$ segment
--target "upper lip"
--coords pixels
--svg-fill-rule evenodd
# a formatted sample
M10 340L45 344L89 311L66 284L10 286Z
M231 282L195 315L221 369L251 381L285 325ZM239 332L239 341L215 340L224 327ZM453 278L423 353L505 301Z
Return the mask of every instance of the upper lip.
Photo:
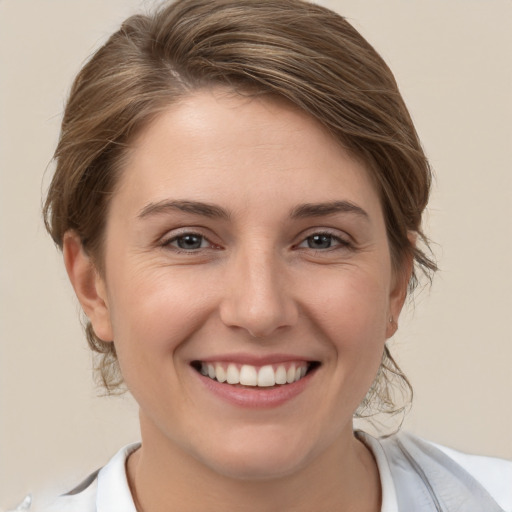
M204 358L198 358L191 362L199 361L206 363L214 363L219 362L245 364L256 366L260 366L291 362L313 362L314 359L293 354L277 354L257 355L244 353L217 354L213 356L209 356Z

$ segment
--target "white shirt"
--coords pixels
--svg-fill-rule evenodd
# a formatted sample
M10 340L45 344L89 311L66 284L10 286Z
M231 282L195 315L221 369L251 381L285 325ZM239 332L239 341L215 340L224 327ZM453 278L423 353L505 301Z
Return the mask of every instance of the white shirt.
M437 444L430 443L447 455L474 477L489 493L505 512L512 512L512 462L502 459L465 454ZM398 503L389 463L382 447L378 440L363 433L360 438L372 452L376 461L380 475L382 494L382 501L381 512L398 512Z
M99 472L97 478L83 490L75 494L58 498L51 506L43 508L29 508L29 512L137 512L133 500L129 487L126 472L126 461L129 455L139 447L139 442L122 448ZM512 462L500 459L463 454L445 447L434 445L472 475L488 492L505 512L512 512ZM379 470L382 492L382 501L381 512L398 512L398 504L395 487L386 454L378 440L363 433L360 438L373 453Z

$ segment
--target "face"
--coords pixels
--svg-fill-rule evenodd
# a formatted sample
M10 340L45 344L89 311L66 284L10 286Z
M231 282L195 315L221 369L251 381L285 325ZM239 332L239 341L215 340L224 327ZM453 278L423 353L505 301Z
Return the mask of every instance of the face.
M337 144L315 120L279 100L249 99L216 89L197 92L156 119L135 141L111 204L106 229L104 273L94 281L99 299L85 307L98 336L115 344L125 382L140 405L143 443L172 447L221 474L255 478L287 474L307 465L335 444L352 438L352 415L376 376L386 338L391 335L390 315L397 319L404 297L404 280L394 276L380 201L363 165Z

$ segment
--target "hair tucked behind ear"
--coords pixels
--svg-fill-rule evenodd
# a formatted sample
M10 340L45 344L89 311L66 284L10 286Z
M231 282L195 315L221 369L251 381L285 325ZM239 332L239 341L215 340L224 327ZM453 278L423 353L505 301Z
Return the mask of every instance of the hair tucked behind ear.
M376 377L370 389L354 415L355 420L365 420L364 430L368 430L368 426L372 427L379 436L386 431L390 434L400 429L406 414L410 408L413 397L413 389L409 381L393 357L387 345L385 345L381 363ZM394 427L391 423L390 418L396 419Z
M104 389L107 394L115 395L124 393L126 390L123 385L124 381L119 366L114 342L107 342L103 341L97 337L90 322L86 318L84 327L87 341L92 351L101 357L95 359L98 363L95 367L95 372L97 383Z
M133 138L164 109L199 88L220 85L244 94L277 96L293 104L322 123L339 142L365 164L380 196L395 270L399 273L412 257L417 268L429 277L436 268L421 228L421 218L429 197L431 171L408 112L390 70L370 44L342 17L323 7L298 0L179 0L174 3L164 3L155 13L130 17L92 57L75 79L65 111L60 139L55 155L57 165L44 208L46 227L56 243L61 247L64 233L70 229L76 232L101 273L103 269L103 238L109 203L123 168L123 158ZM386 351L380 375L359 414L365 414L371 404L380 403L379 408L390 413L393 401L390 387L393 380L401 380L406 389L410 386ZM114 342L99 340L88 323L86 331L90 346L100 356L98 367L100 378L108 391L116 390L121 382ZM413 271L409 286L415 287L417 273ZM416 233L418 244L411 243L410 233Z

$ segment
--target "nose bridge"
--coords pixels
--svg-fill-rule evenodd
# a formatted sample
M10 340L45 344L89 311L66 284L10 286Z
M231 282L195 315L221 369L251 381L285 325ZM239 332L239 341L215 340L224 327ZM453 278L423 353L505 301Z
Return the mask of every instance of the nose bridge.
M221 306L221 317L226 325L242 328L249 332L253 337L263 337L271 334L278 329L291 325L297 320L297 309L289 288L286 278L285 262L269 242L252 244L239 248L230 262L227 290Z

